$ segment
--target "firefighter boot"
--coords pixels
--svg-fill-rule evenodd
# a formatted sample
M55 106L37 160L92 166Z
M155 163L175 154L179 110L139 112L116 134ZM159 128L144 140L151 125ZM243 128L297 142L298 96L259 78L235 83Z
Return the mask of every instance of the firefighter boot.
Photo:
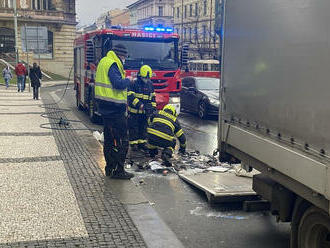
M132 151L137 152L138 150L138 144L135 144L131 145L131 147Z
M151 158L155 158L156 155L158 155L158 149L149 149L149 155Z
M105 169L105 174L106 176L110 176L111 177L113 173L114 169L114 168L110 166L106 166Z
M166 148L162 153L161 158L163 160L163 164L167 167L171 167L172 166L172 162L171 164L170 160L172 156L172 154L171 150L170 150Z
M138 143L138 148L143 151L148 152L149 150L146 144L147 143L140 143L139 145Z
M112 175L111 178L116 179L124 179L128 180L134 177L134 174L126 171L124 169L122 170L115 170Z
M111 178L116 179L124 179L128 180L134 177L134 174L129 172L125 171L124 167L124 163L119 163L116 170L113 172Z

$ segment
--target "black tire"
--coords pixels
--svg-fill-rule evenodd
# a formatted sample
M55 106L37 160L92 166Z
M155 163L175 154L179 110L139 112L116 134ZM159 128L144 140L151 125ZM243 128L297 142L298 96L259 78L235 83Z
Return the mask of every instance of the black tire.
M88 112L89 118L92 123L97 123L98 119L98 117L95 113L95 103L93 99L92 98L89 102L88 108Z
M207 115L207 105L205 101L201 101L198 106L198 112L197 112L199 117L202 119L206 119Z
M309 207L305 212L299 224L298 233L298 248L330 248L330 218L328 214L324 211L316 207Z

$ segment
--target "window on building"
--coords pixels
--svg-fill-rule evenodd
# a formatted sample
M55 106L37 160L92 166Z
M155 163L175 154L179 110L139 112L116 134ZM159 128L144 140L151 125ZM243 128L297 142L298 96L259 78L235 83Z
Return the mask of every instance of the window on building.
M158 16L163 16L164 15L163 10L163 6L159 6L158 9Z
M197 42L198 36L198 29L197 24L194 28L194 37Z
M193 11L193 6L194 5L190 4L189 16L192 17Z
M4 8L12 8L13 6L13 0L1 0L0 2L0 6Z
M68 10L69 13L75 13L75 0L68 0L69 4L68 5L69 9ZM49 2L49 9L53 8L52 7L51 4L51 0L49 0L50 4Z
M180 12L179 7L177 7L177 10L176 13L178 19L180 16Z
M51 0L31 0L31 8L35 10L47 10L52 9L52 7ZM69 6L71 6L71 1L69 1Z
M53 36L53 32L48 30L48 40L46 41L47 43L47 49L45 50L37 50L39 49L34 50L34 58L39 58L39 55L41 59L52 59L53 57L53 42L54 38Z
M196 2L195 5L195 15L197 18L198 14L198 2Z
M189 27L189 40L191 43L192 39L192 29L193 28Z
M184 18L187 18L187 5L185 5L184 8Z
M203 25L203 40L205 43L206 39L206 25Z
M204 15L207 15L207 0L204 0Z

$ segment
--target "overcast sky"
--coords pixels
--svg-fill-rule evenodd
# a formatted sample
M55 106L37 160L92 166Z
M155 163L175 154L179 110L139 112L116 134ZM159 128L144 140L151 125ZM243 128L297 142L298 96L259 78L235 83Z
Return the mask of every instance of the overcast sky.
M108 10L118 8L124 8L128 5L135 2L137 0L77 0L76 3L76 8L79 24L80 25L78 26L95 23L94 22L99 15L107 11Z

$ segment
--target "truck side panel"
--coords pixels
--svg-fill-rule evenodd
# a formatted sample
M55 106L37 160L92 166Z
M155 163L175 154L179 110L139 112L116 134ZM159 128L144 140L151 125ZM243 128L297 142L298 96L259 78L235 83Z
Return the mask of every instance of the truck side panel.
M266 0L227 0L225 6L225 28L223 76L223 82L225 89L225 113L227 119L233 117L244 122L260 126L284 137L291 137L302 145L306 144L318 151L324 150L329 156L330 150L330 84L329 80L330 66L330 1L326 0Z

